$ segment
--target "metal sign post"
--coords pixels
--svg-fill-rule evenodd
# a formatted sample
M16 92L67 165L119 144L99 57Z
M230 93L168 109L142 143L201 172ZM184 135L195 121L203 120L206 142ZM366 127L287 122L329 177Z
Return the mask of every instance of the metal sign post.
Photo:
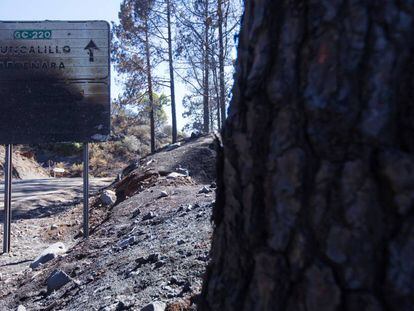
M3 249L3 253L10 253L11 224L12 215L11 206L12 181L12 144L6 145L5 162L5 173L4 171L5 176L4 197L4 220Z
M88 239L89 237L89 148L88 143L84 143L83 148L83 225L84 239Z

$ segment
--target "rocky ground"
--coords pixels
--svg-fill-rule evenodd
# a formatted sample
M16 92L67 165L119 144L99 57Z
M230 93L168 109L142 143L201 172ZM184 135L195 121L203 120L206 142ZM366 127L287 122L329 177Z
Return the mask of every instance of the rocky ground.
M100 195L91 200L91 235L89 240L82 240L79 226L80 206L67 207L60 214L56 227L45 228L43 234L50 238L50 244L61 241L66 245L47 260L52 259L36 267L29 267L35 258L16 265L17 259L4 254L0 268L0 310L16 310L19 306L28 310L190 310L196 308L195 303L201 287L202 277L209 259L208 255L212 230L210 219L214 202L215 144L210 136L167 147L158 153L137 161L124 170L120 180L116 181ZM11 272L12 265L22 267ZM66 247L70 248L66 252L61 250ZM67 242L69 236L72 243Z

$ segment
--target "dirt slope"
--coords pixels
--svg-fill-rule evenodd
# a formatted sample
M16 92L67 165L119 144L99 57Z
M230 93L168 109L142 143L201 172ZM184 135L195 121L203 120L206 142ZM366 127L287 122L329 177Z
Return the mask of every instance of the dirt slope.
M93 201L91 213L92 233L89 241L80 241L71 230L65 234L74 234L75 245L65 254L35 270L27 268L12 275L6 274L7 266L0 267L0 271L3 275L0 281L0 310L15 310L18 305L23 305L29 310L139 310L147 304L158 300L168 304L167 310L187 310L195 307L193 303L200 290L203 274L209 258L208 254L212 229L210 221L212 207L215 199L214 184L210 178L215 174L215 155L213 138L210 136L187 142L172 151L167 149L142 160L129 168L123 179L115 183L112 187L118 194L118 203L111 207L103 206L98 198ZM62 270L73 279L59 290L50 293L46 291L47 278L56 270ZM179 167L189 169L191 175L172 178L167 174ZM62 222L68 216L75 217L68 211L62 214Z
M45 169L38 163L32 158L23 155L16 151L13 154L13 178L24 179L28 179L47 178L50 176ZM0 176L4 175L5 147L0 146Z

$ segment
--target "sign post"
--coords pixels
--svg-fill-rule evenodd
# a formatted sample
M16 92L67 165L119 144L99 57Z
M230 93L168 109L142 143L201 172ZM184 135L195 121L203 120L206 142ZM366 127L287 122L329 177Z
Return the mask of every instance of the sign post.
M106 141L110 132L110 27L106 21L48 21L22 22L0 21L0 143L8 146L11 167L11 144L31 144L61 142L84 142L84 206L87 205L88 189L88 160L88 143ZM5 202L4 251L10 251L11 187L11 173L8 181L6 171ZM88 210L84 207L84 235L86 239L89 233L87 229Z
M5 177L4 198L4 224L3 253L10 253L11 225L12 214L11 205L12 181L12 145L8 144L6 147L5 158L5 171L4 173Z
M89 147L88 143L84 143L83 146L83 234L85 239L89 239Z

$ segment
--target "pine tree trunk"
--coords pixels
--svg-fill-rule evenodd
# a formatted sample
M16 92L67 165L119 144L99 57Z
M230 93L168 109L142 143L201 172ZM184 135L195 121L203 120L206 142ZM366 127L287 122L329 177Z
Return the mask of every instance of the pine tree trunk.
M176 110L175 93L174 70L173 62L172 43L171 20L171 4L170 0L167 0L167 13L168 35L168 47L169 61L170 83L171 100L172 132L172 141L174 144L177 140L177 127Z
M414 107L413 99L414 47L413 25L414 3L406 1L304 1L247 0L239 44L239 56L233 97L223 136L224 148L219 162L218 191L214 213L215 229L210 263L203 288L201 310L287 310L291 311L370 310L414 310Z
M205 0L205 14L204 19L205 17L204 41L205 39L204 46L204 81L203 89L204 87L203 94L203 129L204 133L209 133L210 129L209 124L210 120L209 97L209 29L210 25L209 18L209 0Z
M148 95L150 103L150 121L151 141L151 152L154 153L156 149L155 142L155 129L154 108L153 94L152 81L151 63L150 58L150 47L148 29L148 21L149 20L145 19L145 23L146 27L145 32L145 37L146 41L145 42L146 55L147 69L146 67L147 73Z
M224 63L224 47L223 24L224 23L223 16L223 0L218 0L218 17L219 39L219 61L220 83L220 98L219 103L220 101L221 119L222 125L223 127L225 122L226 116L226 109L225 90L225 86Z

